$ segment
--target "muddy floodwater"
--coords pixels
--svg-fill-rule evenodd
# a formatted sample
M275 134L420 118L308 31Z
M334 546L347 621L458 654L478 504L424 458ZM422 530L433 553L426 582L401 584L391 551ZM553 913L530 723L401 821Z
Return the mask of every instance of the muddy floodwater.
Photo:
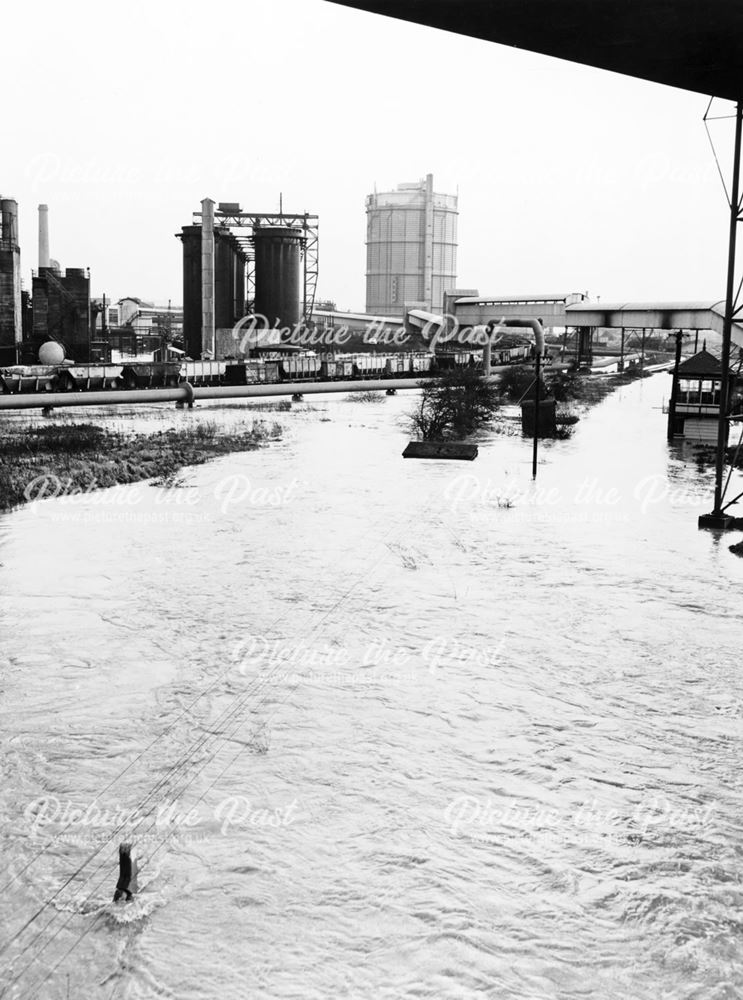
M667 373L622 387L584 414L572 439L543 444L536 484L531 480L531 447L510 424L482 435L476 462L404 461L410 393L363 403L328 394L265 417L284 426L281 441L184 471L175 487L135 485L78 497L53 497L0 517L1 932L2 999L355 1000L490 998L494 1000L732 1000L743 995L743 852L741 610L743 563L727 550L741 533L719 537L697 530L697 517L710 509L713 470L665 443ZM167 406L66 416L138 429L214 419L229 427L246 416L238 403L179 411ZM132 840L139 858L139 891L131 903L112 905L119 841Z

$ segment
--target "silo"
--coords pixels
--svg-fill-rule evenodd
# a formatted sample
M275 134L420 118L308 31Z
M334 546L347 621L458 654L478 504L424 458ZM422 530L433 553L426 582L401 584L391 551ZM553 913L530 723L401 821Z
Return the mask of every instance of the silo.
M197 360L201 358L202 348L202 265L201 226L192 225L183 227L181 233L176 234L183 242L183 328L184 346L188 357Z
M254 233L255 259L255 297L254 312L267 318L269 326L294 327L300 321L300 265L303 234L301 229L292 227L256 226Z
M402 315L406 303L413 303L437 312L442 309L444 292L456 286L457 217L457 196L433 192L433 176L429 174L418 183L400 184L395 191L370 194L366 200L367 224L366 312L377 315Z

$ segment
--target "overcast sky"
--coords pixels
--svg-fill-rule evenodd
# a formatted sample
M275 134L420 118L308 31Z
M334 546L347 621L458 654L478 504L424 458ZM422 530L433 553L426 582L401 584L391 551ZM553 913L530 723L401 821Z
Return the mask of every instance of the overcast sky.
M20 4L3 11L3 71L13 90L4 92L0 193L18 199L24 282L37 265L36 207L49 204L51 255L64 266L91 267L92 294L182 302L181 243L173 237L204 198L240 202L245 211L276 211L281 190L286 210L315 212L320 218L320 295L335 299L340 308L363 309L365 297L365 195L434 173L435 190L459 193L458 285L493 295L582 290L605 301L723 298L727 227L726 204L702 122L706 97L313 0L212 0L208 3L127 2L114 5L80 2ZM732 122L718 122L714 133L727 166L732 144ZM716 101L717 114L730 112L731 104Z

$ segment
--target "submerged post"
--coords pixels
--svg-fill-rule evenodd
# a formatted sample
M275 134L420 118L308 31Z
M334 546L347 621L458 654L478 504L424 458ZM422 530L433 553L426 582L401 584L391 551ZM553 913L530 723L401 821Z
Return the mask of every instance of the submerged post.
M723 480L728 428L728 411L730 351L732 324L735 307L735 296L734 292L737 226L740 220L740 173L741 137L743 118L743 102L739 101L736 106L735 137L732 188L730 202L729 239L726 302L722 340L720 403L718 426L715 480L714 507L711 514L700 516L698 527L726 529L733 520L724 513L723 501L724 497Z
M132 856L132 843L120 843L119 848L119 876L114 894L113 901L118 902L123 896L126 902L130 902L137 890L137 862Z

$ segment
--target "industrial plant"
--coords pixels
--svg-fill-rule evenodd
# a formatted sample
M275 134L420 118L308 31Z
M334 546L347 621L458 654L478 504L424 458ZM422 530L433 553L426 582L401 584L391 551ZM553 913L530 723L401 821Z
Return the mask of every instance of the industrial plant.
M182 254L182 305L159 305L130 294L111 303L105 296L92 298L90 271L80 267L62 268L50 255L49 206L38 205L38 265L27 291L22 284L17 202L11 198L0 198L0 392L4 395L104 390L176 389L183 384L202 390L301 383L304 388L372 379L403 380L472 366L488 375L507 365L530 363L536 347L523 325L535 324L547 335L544 361L606 374L646 362L646 338L655 331L723 331L722 303L591 303L587 292L563 291L514 296L480 294L477 288L457 287L458 194L437 193L431 172L424 179L366 197L366 312L342 312L316 301L319 266L319 219L316 213L285 211L280 197L278 212L248 212L239 202L205 199L177 234ZM720 406L706 382L690 388L681 367L673 384L668 436L707 438ZM488 351L471 334L496 325L502 330ZM736 320L731 331L734 344L743 345L743 327ZM691 399L692 389L706 395Z
M183 243L183 324L185 347L188 357L209 359L231 357L244 352L234 334L235 325L249 313L257 317L260 324L269 328L292 328L311 319L318 279L318 216L305 213L257 213L243 212L239 203L215 202L206 197L192 225L184 226L178 237Z
M21 248L19 240L18 205L13 198L0 198L0 366L34 366L43 356L81 365L109 363L114 355L124 356L151 355L165 343L179 342L182 337L182 312L179 306L157 306L135 297L126 297L113 304L102 298L91 298L91 277L88 268L76 267L63 268L50 256L49 209L47 204L38 205L38 268L32 272L30 291L24 288L21 278ZM50 354L41 350L50 342L59 348Z

